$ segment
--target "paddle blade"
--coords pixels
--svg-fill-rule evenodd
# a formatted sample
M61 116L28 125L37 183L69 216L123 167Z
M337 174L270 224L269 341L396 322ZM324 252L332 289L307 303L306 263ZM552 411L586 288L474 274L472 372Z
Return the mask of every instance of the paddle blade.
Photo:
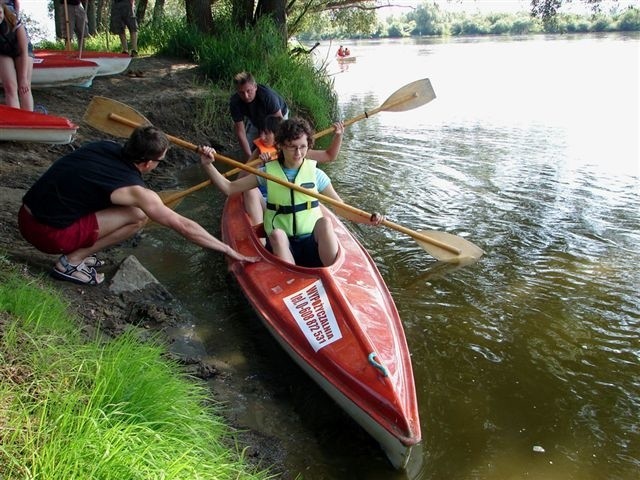
M418 80L406 85L398 90L388 98L380 108L381 111L394 112L398 112L410 110L426 104L436 98L434 90L429 79L424 79Z
M427 252L440 261L467 264L477 261L484 253L484 251L471 242L459 236L451 234L446 232L429 230L431 231L418 231L420 235L455 248L459 250L459 254L454 253L447 249L445 249L431 243L426 242L414 237L414 240Z
M108 116L113 113L139 124L144 125L151 125L151 122L134 109L123 103L104 97L98 96L94 96L91 101L86 110L83 119L86 123L100 131L119 137L128 138L131 134L134 128L129 125L114 121Z

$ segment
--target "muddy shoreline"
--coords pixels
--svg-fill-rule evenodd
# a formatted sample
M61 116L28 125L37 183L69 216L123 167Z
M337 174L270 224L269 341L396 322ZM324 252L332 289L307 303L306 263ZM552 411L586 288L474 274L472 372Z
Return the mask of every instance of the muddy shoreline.
M122 247L131 247L141 240L139 236L129 240L125 245L111 248L100 254L108 263L102 271L106 274L106 281L98 287L87 287L54 280L47 275L56 257L39 252L22 239L17 226L17 213L24 193L52 162L86 142L113 138L94 129L81 120L93 95L108 97L131 106L168 133L193 143L214 145L221 153L235 157L230 119L222 118L214 124L195 130L193 126L194 114L212 91L196 65L180 59L151 56L134 58L128 71L118 75L95 78L90 88L65 87L34 90L34 102L45 107L50 114L67 117L80 127L74 141L68 145L52 145L33 143L0 142L0 197L3 207L0 211L0 252L27 275L41 278L68 301L80 322L79 328L93 338L98 332L112 337L131 327L160 334L167 342L173 358L183 364L187 373L207 381L214 399L218 390L231 388L225 378L230 373L221 371L210 351L206 357L180 354L183 330L193 323L191 314L161 285L153 281L144 284L141 290L129 291L112 288L114 278L125 269L131 269L129 253L124 253ZM285 456L276 439L246 430L229 414L227 422L238 429L239 448L248 447L245 453L246 458L263 468L269 467L283 479L295 478L295 473L287 472L282 463ZM146 178L148 185L157 191L175 188L177 172L198 161L193 153L173 146L162 164ZM226 97L229 92L214 92ZM234 397L225 392L224 398Z

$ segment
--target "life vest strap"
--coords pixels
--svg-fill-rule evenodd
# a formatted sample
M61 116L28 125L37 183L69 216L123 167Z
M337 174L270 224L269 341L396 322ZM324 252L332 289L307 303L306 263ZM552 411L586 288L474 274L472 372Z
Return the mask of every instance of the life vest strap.
M297 204L293 206L289 205L280 205L267 202L267 209L274 211L278 214L290 214L318 207L320 202L317 199L312 201L308 201L304 203Z

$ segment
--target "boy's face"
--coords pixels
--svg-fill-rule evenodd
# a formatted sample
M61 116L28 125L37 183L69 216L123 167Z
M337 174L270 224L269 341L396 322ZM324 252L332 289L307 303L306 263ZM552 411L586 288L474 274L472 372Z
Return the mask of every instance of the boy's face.
M267 146L273 146L275 143L275 136L273 132L267 131L262 131L260 134L260 138L263 143Z

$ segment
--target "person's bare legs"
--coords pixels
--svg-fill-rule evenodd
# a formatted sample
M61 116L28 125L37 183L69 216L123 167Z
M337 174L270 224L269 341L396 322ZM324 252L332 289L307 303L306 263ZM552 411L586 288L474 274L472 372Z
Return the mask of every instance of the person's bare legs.
M113 207L96 213L98 222L99 234L98 240L90 247L81 248L66 255L70 264L75 265L79 264L87 257L110 246L117 244L129 238L142 228L147 221L147 217L139 208L133 207Z
M20 103L18 95L18 86L17 75L14 61L11 57L0 55L0 77L3 86L6 105L15 108L20 108Z
M324 266L329 266L334 263L338 253L338 240L333 228L331 221L327 217L322 217L315 223L313 234L318 246L318 251L320 259Z
M270 233L269 240L273 253L284 261L295 265L295 260L291 252L289 247L290 243L288 237L284 231L279 229L275 229Z
M247 213L250 218L251 224L253 226L263 223L265 203L264 197L258 188L254 188L243 193L244 206Z
M21 56L16 59L15 70L21 72L24 65L23 62L29 62L26 69L27 73L27 77L24 81L24 84L18 84L18 92L20 107L24 110L33 111L34 107L34 103L31 88L31 83L33 67L33 58L28 56Z
M136 51L136 53L138 49L137 42L137 31L133 31L135 32L130 32L130 39L131 47L132 51Z
M119 36L121 43L122 50L120 51L128 53L128 46L127 39L125 31L123 31L123 32L119 34Z

